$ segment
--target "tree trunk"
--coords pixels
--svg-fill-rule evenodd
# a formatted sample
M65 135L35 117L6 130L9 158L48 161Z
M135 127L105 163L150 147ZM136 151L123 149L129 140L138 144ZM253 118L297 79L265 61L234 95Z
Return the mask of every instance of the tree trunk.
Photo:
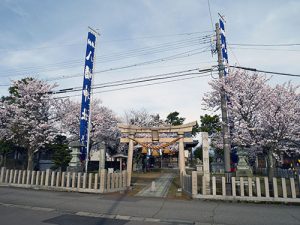
M267 159L268 159L267 163L268 167L268 176L269 180L273 180L272 179L274 176L274 169L273 154L272 155L273 151L274 150L270 149L268 151Z
M32 172L33 168L33 153L29 151L28 152L28 157L27 170L31 170Z

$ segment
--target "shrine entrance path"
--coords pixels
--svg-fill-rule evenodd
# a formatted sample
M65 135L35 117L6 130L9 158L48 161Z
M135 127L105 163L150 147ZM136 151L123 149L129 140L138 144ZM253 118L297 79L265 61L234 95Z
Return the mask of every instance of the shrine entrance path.
M144 188L136 194L136 196L151 197L166 197L168 193L168 191L172 183L173 178L174 180L175 174L173 173L162 173L162 175L158 178L155 181L155 188L153 191L151 187L152 185L151 183L149 184Z

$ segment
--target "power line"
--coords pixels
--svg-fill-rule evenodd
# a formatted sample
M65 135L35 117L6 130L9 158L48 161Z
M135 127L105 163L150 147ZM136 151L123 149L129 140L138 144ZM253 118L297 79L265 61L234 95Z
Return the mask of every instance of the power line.
M228 66L230 67L240 69L256 72L259 72L269 74L273 74L278 75L285 76L300 77L300 75L296 74L286 73L279 72L269 71L262 70L254 68L245 67L239 66Z
M183 52L173 55L167 56L169 57L159 58L154 60L146 61L138 63L132 64L116 67L114 67L98 71L95 71L94 74L108 72L119 70L128 69L128 68L140 66L152 64L169 61L172 60L180 58L188 57L206 52L208 51L207 49L211 46L205 46L205 50L204 48L199 48ZM46 81L53 81L65 79L68 79L76 77L81 77L82 75L82 73L78 74L76 74L59 76L54 78L47 79ZM198 50L203 50L201 51L196 51Z
M168 81L156 82L148 84L137 85L126 87L114 89L101 91L95 92L93 93L95 94L99 93L112 92L122 90L130 89L134 88L150 86L159 84L170 83L178 81L187 80L203 77L207 77L212 75L210 74L206 75L199 75L186 78L182 78L170 80ZM78 94L74 95L64 96L58 97L53 98L55 99L59 99L68 98L72 97L81 96L81 94Z
M197 69L193 69L168 73L141 77L131 79L115 81L102 84L99 84L93 85L92 90L102 88L113 87L117 86L134 84L139 83L154 81L159 80L174 78L179 77L187 76L204 73L210 72L213 70L210 68L206 69L202 69L202 70ZM67 88L55 91L50 92L49 94L57 94L73 92L82 91L82 87L74 87L72 88ZM197 73L196 73L192 71L197 71Z
M210 36L202 36L204 37L199 37L187 39L183 39L179 41L173 42L168 42L153 46L141 48L133 49L123 52L117 52L106 55L101 56L96 62L101 63L114 61L126 59L139 56L145 55L156 54L161 52L172 51L183 48L191 47L197 45L205 44L209 43L208 38L209 40ZM26 67L17 71L17 73L22 73L29 72L34 69L35 74L39 69L39 72L44 71L50 71L57 70L57 67L63 67L63 70L67 68L72 67L77 64L82 64L82 60L71 60L69 61L61 62L49 64L41 66L36 66ZM15 73L13 74L4 74L4 77L13 76L18 76L19 74L15 75L16 71L14 70L7 70L6 73Z
M143 36L132 38L118 39L105 41L101 41L101 43L109 43L116 42L129 41L142 39L157 38L161 38L175 36L189 36L197 34L206 33L211 33L211 31L197 31L195 32L189 32L173 34L159 35L155 35ZM10 49L12 48L6 49L4 48L0 49L0 51L32 51L46 49L53 48L57 48L73 46L80 45L85 45L85 44L82 39L81 43L77 42L71 43L59 43L55 45L49 46L43 46L32 48L28 48Z
M229 45L236 46L251 46L264 47L271 46L269 47L275 46L273 47L278 46L283 46L281 47L288 46L300 46L300 43L289 43L273 44L262 44L246 43L229 43Z
M290 49L274 48L255 48L239 47L231 47L232 49L243 50L252 50L267 51L284 51L295 52L299 52L300 50L300 49Z

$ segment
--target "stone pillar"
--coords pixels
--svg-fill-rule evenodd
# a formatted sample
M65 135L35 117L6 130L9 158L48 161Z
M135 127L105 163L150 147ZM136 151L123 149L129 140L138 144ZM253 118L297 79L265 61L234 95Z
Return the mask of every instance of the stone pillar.
M17 184L21 184L22 172L22 170L19 170L18 177Z
M179 167L180 175L181 177L184 173L185 175L185 163L184 146L184 142L183 137L184 139L184 134L182 133L178 133L180 138L179 141L179 152L178 156L179 160ZM182 182L182 179L181 180Z
M127 184L128 188L131 184L132 167L133 157L133 151L134 145L132 144L134 144L132 139L130 139L129 142L128 154L127 163ZM134 134L130 134L129 136L130 138L134 138Z
M208 134L207 132L203 132L202 135L202 147L203 155L202 153L203 160L202 158L203 164L203 175L206 181L207 189L209 189L210 180L210 176L209 159L209 147L208 138Z
M106 153L106 151L105 142L101 142L100 144L99 153L99 173L100 175L100 171L103 169L105 169Z
M75 188L76 180L76 174L74 171L72 174L72 183L71 187L74 188Z

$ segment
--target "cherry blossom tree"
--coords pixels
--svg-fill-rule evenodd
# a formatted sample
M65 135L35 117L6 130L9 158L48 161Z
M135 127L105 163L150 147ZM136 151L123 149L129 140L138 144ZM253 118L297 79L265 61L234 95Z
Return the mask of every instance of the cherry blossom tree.
M219 79L211 82L212 91L207 94L204 98L204 104L208 109L219 110L220 106L220 90L224 90L229 101L228 106L229 118L232 122L231 133L231 140L233 145L254 150L258 149L268 156L269 175L272 176L273 170L273 155L281 151L285 151L291 143L295 143L299 138L300 100L299 93L297 93L297 88L290 83L272 87L268 84L268 80L264 75L237 70L231 72L229 76L225 79Z
M103 141L105 142L108 147L112 150L116 149L118 145L118 141L120 134L117 124L119 120L112 110L102 105L100 99L96 99L92 102L91 111L91 131L90 136L91 146L96 145ZM69 99L57 101L57 107L56 114L59 119L60 123L57 124L58 128L59 129L68 136L70 140L78 140L79 136L80 112L81 103L73 101Z
M123 120L126 124L134 125L142 127L148 127L146 126L153 127L157 127L162 126L167 124L160 118L159 114L150 114L147 110L142 108L143 109L137 110L132 110L134 109L125 112L125 114Z
M55 121L52 116L53 104L53 100L49 94L56 85L50 85L43 81L32 78L26 78L18 81L14 81L9 91L10 95L2 100L1 107L1 120L2 124L1 129L1 136L12 141L16 144L23 147L27 150L27 159L28 157L27 170L33 170L33 158L35 153L42 147L53 139L56 133L56 131L53 126Z

